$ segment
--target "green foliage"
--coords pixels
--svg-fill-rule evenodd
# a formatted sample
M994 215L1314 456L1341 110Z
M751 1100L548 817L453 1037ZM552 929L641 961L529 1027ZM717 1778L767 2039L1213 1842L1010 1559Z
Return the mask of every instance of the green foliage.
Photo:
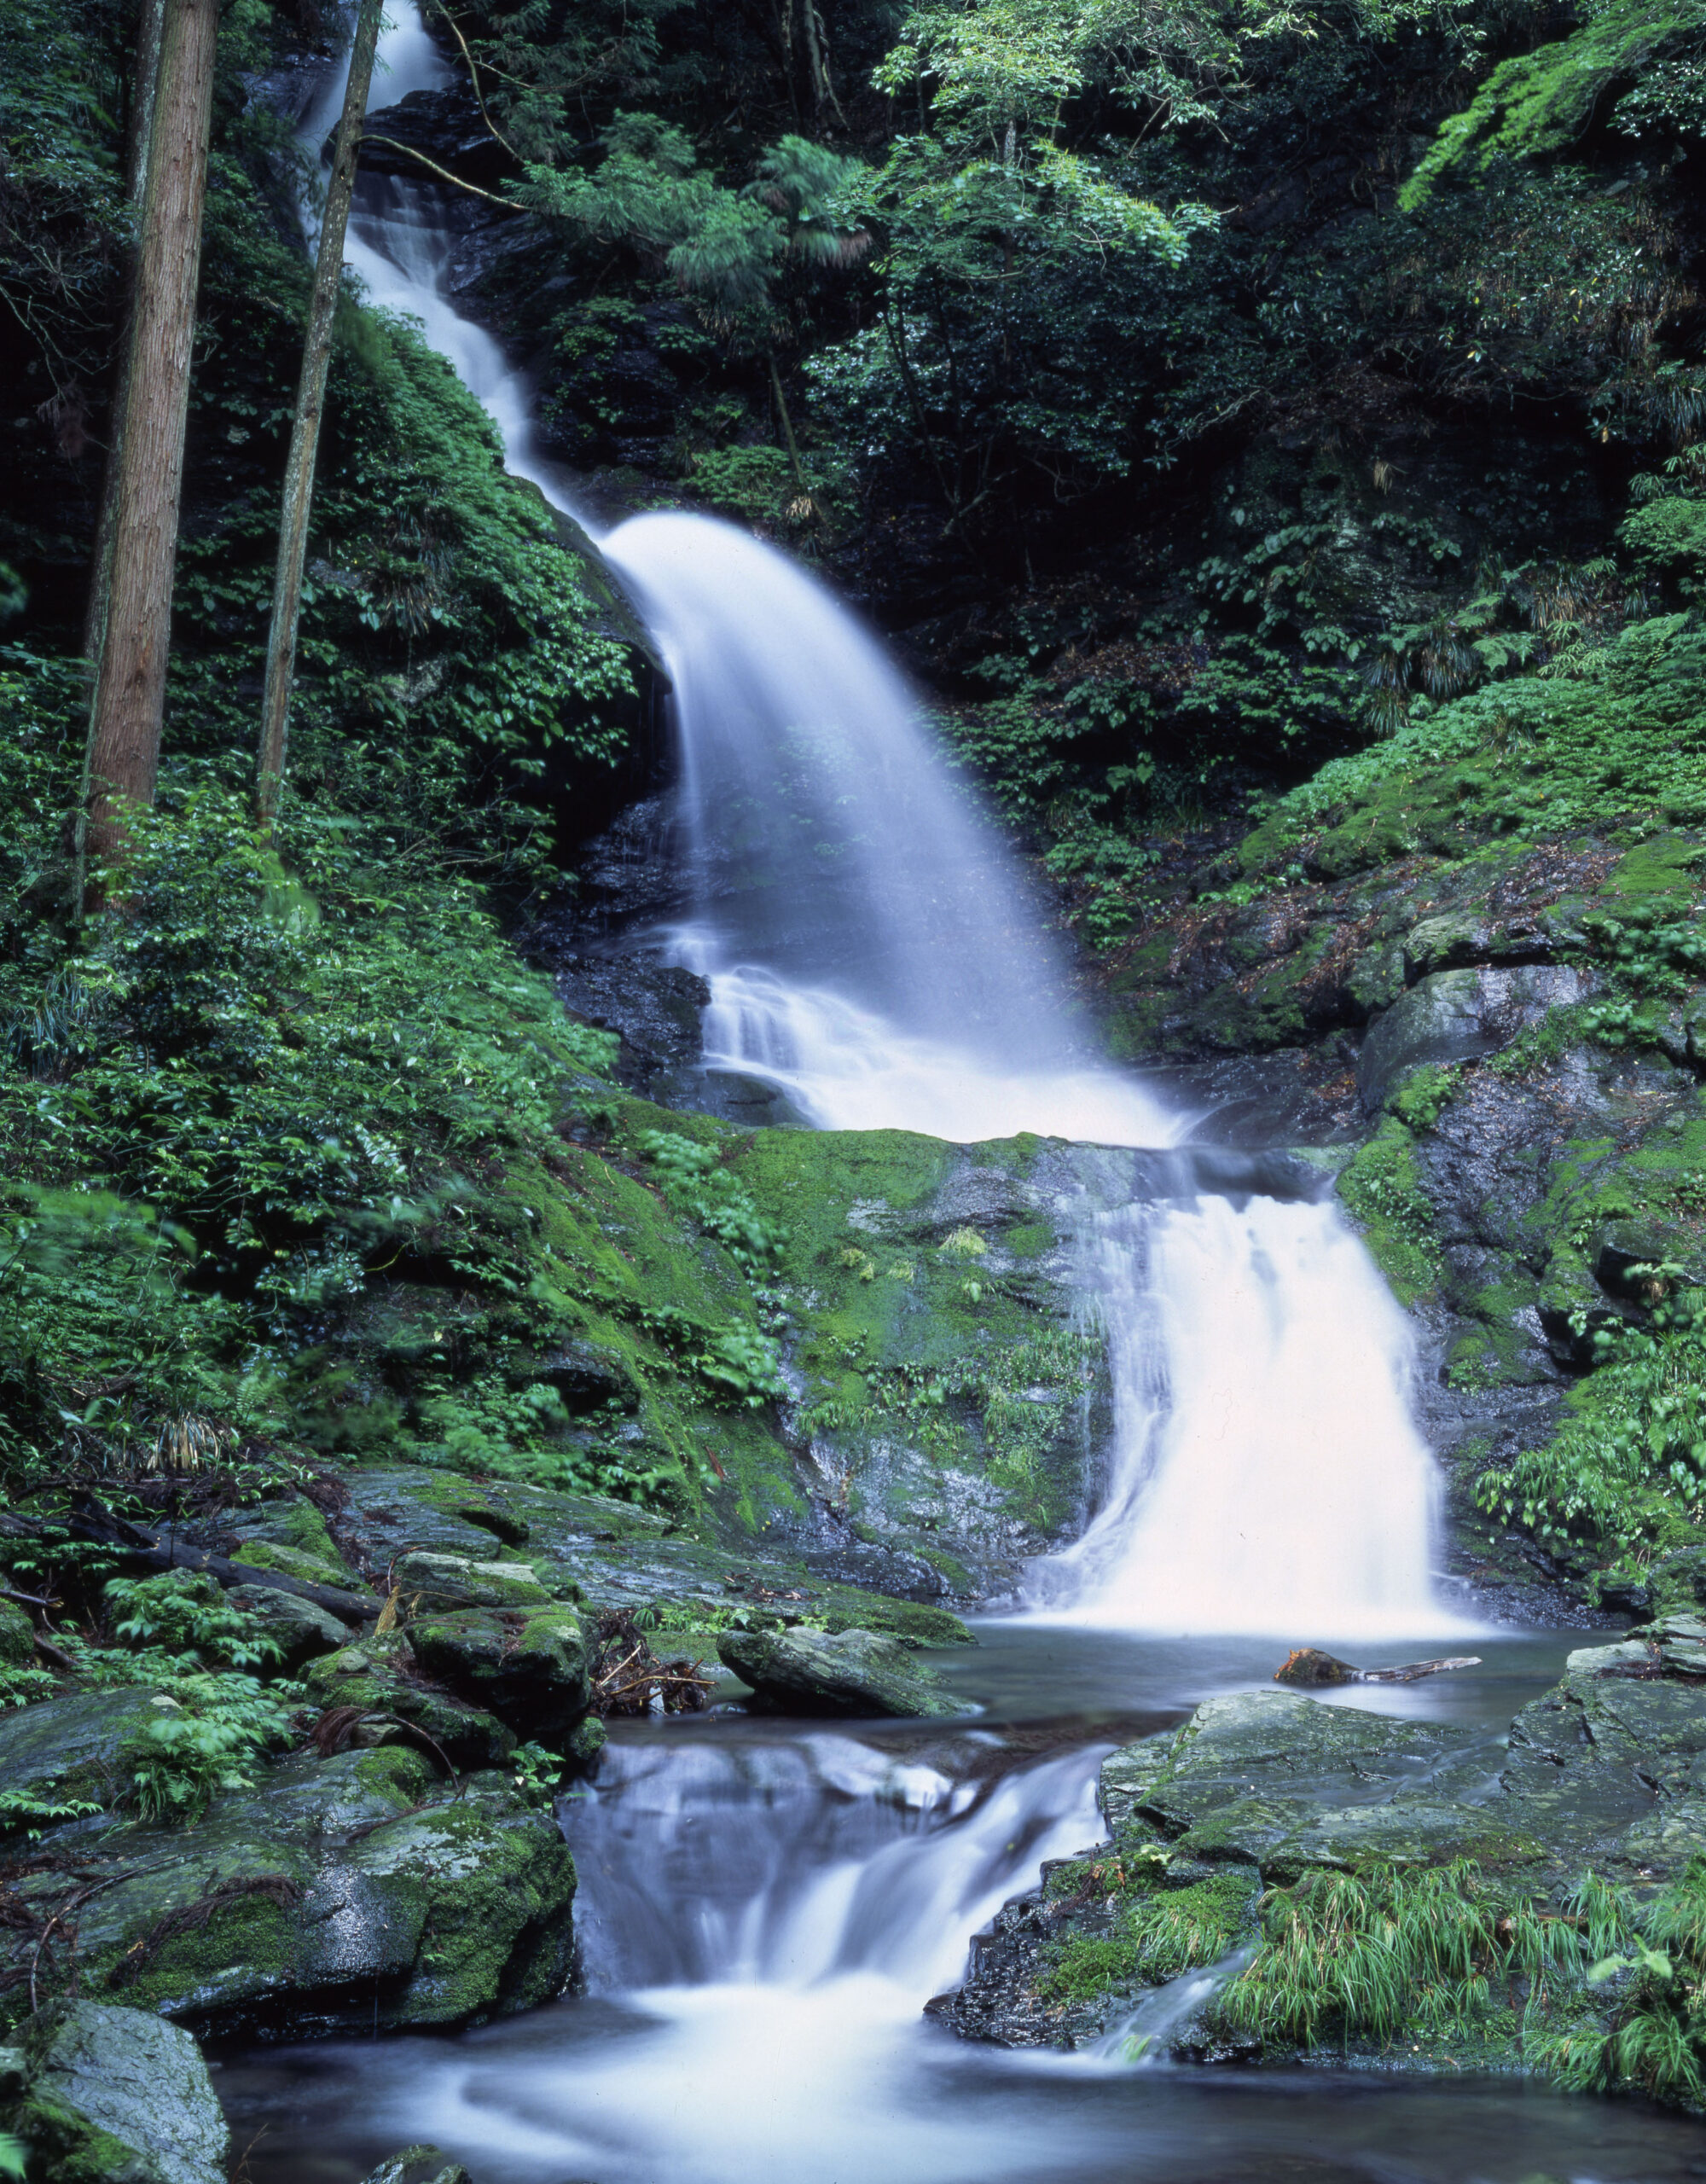
M1599 1958L1587 1975L1595 1986L1616 1981L1618 1992L1606 2024L1577 2022L1538 2042L1533 2053L1536 2065L1573 2091L1638 2091L1659 2100L1698 2107L1706 2098L1706 2031L1703 2031L1700 2001L1706 1975L1706 1860L1695 1857L1676 1880L1641 1908L1594 1879L1584 1880L1570 1903L1578 1916L1593 1918L1590 1948Z
M115 1635L133 1650L159 1649L209 1668L261 1670L281 1658L281 1649L250 1615L231 1606L216 1580L200 1574L175 1569L143 1580L113 1579L106 1588L105 1604Z
M639 1141L647 1160L659 1177L664 1194L670 1204L695 1220L706 1234L715 1238L750 1275L757 1275L781 1254L786 1234L763 1219L738 1175L723 1163L718 1148L670 1132L648 1131Z
M251 1786L250 1763L269 1747L286 1742L290 1730L287 1709L253 1676L229 1673L180 1676L157 1701L159 1718L144 1725L124 1746L119 1757L129 1776L128 1799L143 1821L186 1827L199 1820L217 1792Z
M0 1789L0 1840L20 1834L32 1844L47 1830L100 1812L100 1804L84 1799L12 1789Z
M1443 125L1436 142L1400 195L1406 210L1417 211L1442 179L1482 175L1499 159L1533 158L1574 149L1608 88L1646 74L1654 61L1683 65L1691 89L1686 97L1656 98L1651 83L1642 97L1613 116L1636 136L1662 122L1697 119L1699 91L1694 85L1706 42L1706 10L1687 3L1660 11L1639 0L1596 9L1570 38L1507 60L1495 68L1468 108Z
M1579 1976L1582 1947L1575 1924L1538 1909L1526 1896L1465 1859L1414 1872L1377 1866L1358 1874L1311 1869L1291 1888L1270 1891L1262 1903L1262 1943L1250 1963L1216 1997L1213 2013L1224 2026L1267 2042L1314 2048L1332 2040L1390 2042L1414 2030L1430 2035L1455 2032L1517 1995Z
M1507 1471L1488 1471L1477 1484L1477 1504L1486 1512L1521 1524L1543 1541L1586 1537L1628 1550L1661 1536L1679 1515L1697 1522L1706 1516L1706 1320L1692 1292L1658 1303L1646 1327L1615 1323L1595 1329L1592 1340L1595 1370L1570 1395L1564 1424L1550 1444L1521 1453ZM1662 1293L1670 1285L1659 1275L1655 1283Z
M519 1746L505 1764L513 1787L524 1803L537 1809L548 1809L554 1805L569 1763L561 1754L531 1740Z

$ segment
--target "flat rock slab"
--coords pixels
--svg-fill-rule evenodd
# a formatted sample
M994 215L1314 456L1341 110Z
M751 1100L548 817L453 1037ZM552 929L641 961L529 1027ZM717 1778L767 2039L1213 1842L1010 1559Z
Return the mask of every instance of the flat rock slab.
M823 1579L804 1561L753 1547L734 1551L693 1539L661 1516L604 1497L494 1481L477 1488L472 1481L416 1467L357 1468L339 1475L351 1496L346 1517L368 1565L382 1574L413 1551L490 1563L506 1542L516 1543L512 1567L526 1570L549 1596L606 1609L633 1609L658 1602L781 1601L838 1628L861 1626L918 1638L930 1644L971 1643L965 1624L946 1609Z
M1103 1769L1103 1800L1110 1818L1135 1815L1174 1837L1209 1822L1227 1808L1255 1799L1280 1817L1317 1809L1389 1802L1402 1793L1436 1801L1497 1788L1484 1735L1472 1729L1328 1704L1281 1690L1262 1690L1207 1700L1169 1740L1151 1740L1113 1756Z
M32 2024L23 2040L26 2084L13 2128L32 2153L32 2176L113 2179L114 2184L226 2184L229 2130L196 2042L188 2032L142 2010L84 2001L60 2002Z
M964 1711L943 1688L937 1677L896 1639L855 1628L834 1634L797 1629L779 1631L726 1632L717 1641L722 1662L749 1685L766 1708L780 1712L916 1717L953 1716Z

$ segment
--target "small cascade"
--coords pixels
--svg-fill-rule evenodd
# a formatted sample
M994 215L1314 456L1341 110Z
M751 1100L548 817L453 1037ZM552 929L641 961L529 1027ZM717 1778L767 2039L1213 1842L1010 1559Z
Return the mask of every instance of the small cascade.
M1094 1298L1109 1345L1116 1418L1113 1454L1101 1508L1075 1544L1036 1567L1032 1599L1081 1620L1125 1629L1355 1637L1459 1628L1438 1607L1430 1568L1441 1492L1438 1470L1410 1414L1414 1345L1409 1327L1356 1240L1329 1203L1213 1195L1156 1205L1133 1205L1100 1218L1085 1237L1085 1291Z
M580 1928L586 1972L593 1989L611 1993L726 1983L805 1989L856 1977L884 1982L908 2013L960 1975L970 1937L1047 1858L1068 1856L1103 1838L1093 1791L1102 1745L1016 1769L990 1733L963 1734L923 1755L825 1729L773 1740L667 1738L610 1745L595 1787L565 1814L589 1900Z

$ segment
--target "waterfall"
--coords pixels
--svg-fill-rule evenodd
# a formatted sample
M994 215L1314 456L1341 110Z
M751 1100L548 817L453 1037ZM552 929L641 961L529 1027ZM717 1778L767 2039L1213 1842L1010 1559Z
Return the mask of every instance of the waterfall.
M908 1127L965 1142L1028 1129L1094 1142L1168 1143L1180 1124L1134 1081L1094 1060L1085 1030L1059 999L1071 982L1016 864L927 735L916 699L876 641L796 564L749 535L705 516L648 514L621 525L601 544L633 586L673 678L682 767L679 801L698 915L670 936L676 956L710 978L706 1061L780 1084L809 1119L824 1128Z
M965 1143L1030 1130L1105 1146L1172 1145L1190 1128L1138 1081L1098 1060L1066 994L1071 980L1021 871L932 739L916 699L875 639L819 584L775 549L708 516L673 513L630 519L600 541L641 607L670 668L679 739L678 819L693 914L660 940L711 982L706 1063L768 1080L820 1128L906 1127ZM1439 1478L1408 1414L1408 1331L1361 1246L1330 1205L1204 1193L1168 1202L1086 1211L1082 1243L1084 1282L1108 1339L1119 1430L1100 1507L1081 1541L1033 1572L1032 1610L1136 1629L1268 1630L1301 1639L1439 1625L1428 1574ZM376 305L416 317L497 423L513 468L575 514L534 442L529 390L490 337L459 315L445 291L452 195L438 186L369 175L359 183L347 255ZM397 0L370 105L452 81L412 0ZM342 101L340 70L304 120L304 143L317 150Z
M1463 1628L1438 1606L1430 1564L1441 1490L1437 1467L1413 1424L1407 1397L1415 1365L1410 1327L1331 1205L1205 1195L1182 1204L1120 1208L1086 1229L1084 1288L1096 1301L1110 1350L1115 1413L1113 1456L1100 1509L1074 1545L1034 1567L1030 1596L1041 1610L1117 1628L1183 1632L1254 1632L1340 1641Z

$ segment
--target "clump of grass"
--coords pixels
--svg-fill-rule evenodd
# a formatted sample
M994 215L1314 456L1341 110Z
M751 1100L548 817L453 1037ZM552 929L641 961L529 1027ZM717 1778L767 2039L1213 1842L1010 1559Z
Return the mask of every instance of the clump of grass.
M1637 1914L1622 1891L1590 1878L1583 1882L1569 1902L1582 1925L1587 1951L1596 1959L1587 1974L1590 1987L1616 1987L1616 1999L1605 2022L1578 2021L1537 2042L1532 2053L1536 2066L1573 2091L1637 2090L1659 2100L1697 2107L1706 2105L1706 1857L1695 1856L1680 1878Z
M1551 1978L1580 1978L1582 1944L1575 1919L1548 1914L1485 1876L1474 1861L1457 1860L1440 1867L1413 1872L1375 1866L1359 1874L1312 1869L1291 1888L1272 1891L1262 1901L1262 1943L1249 1966L1222 1990L1215 2010L1225 2028L1269 2042L1317 2047L1332 2039L1388 2041L1404 2032L1453 2030L1516 1998L1520 1986L1532 1997Z
M1100 1936L1076 1935L1061 1945L1050 1969L1039 1984L1039 1991L1047 2000L1088 2001L1112 1990L1161 1984L1188 1970L1216 1962L1228 1954L1248 1922L1258 1894L1255 1876L1247 1871L1233 1869L1187 1887L1137 1895L1123 1913L1115 1933Z

